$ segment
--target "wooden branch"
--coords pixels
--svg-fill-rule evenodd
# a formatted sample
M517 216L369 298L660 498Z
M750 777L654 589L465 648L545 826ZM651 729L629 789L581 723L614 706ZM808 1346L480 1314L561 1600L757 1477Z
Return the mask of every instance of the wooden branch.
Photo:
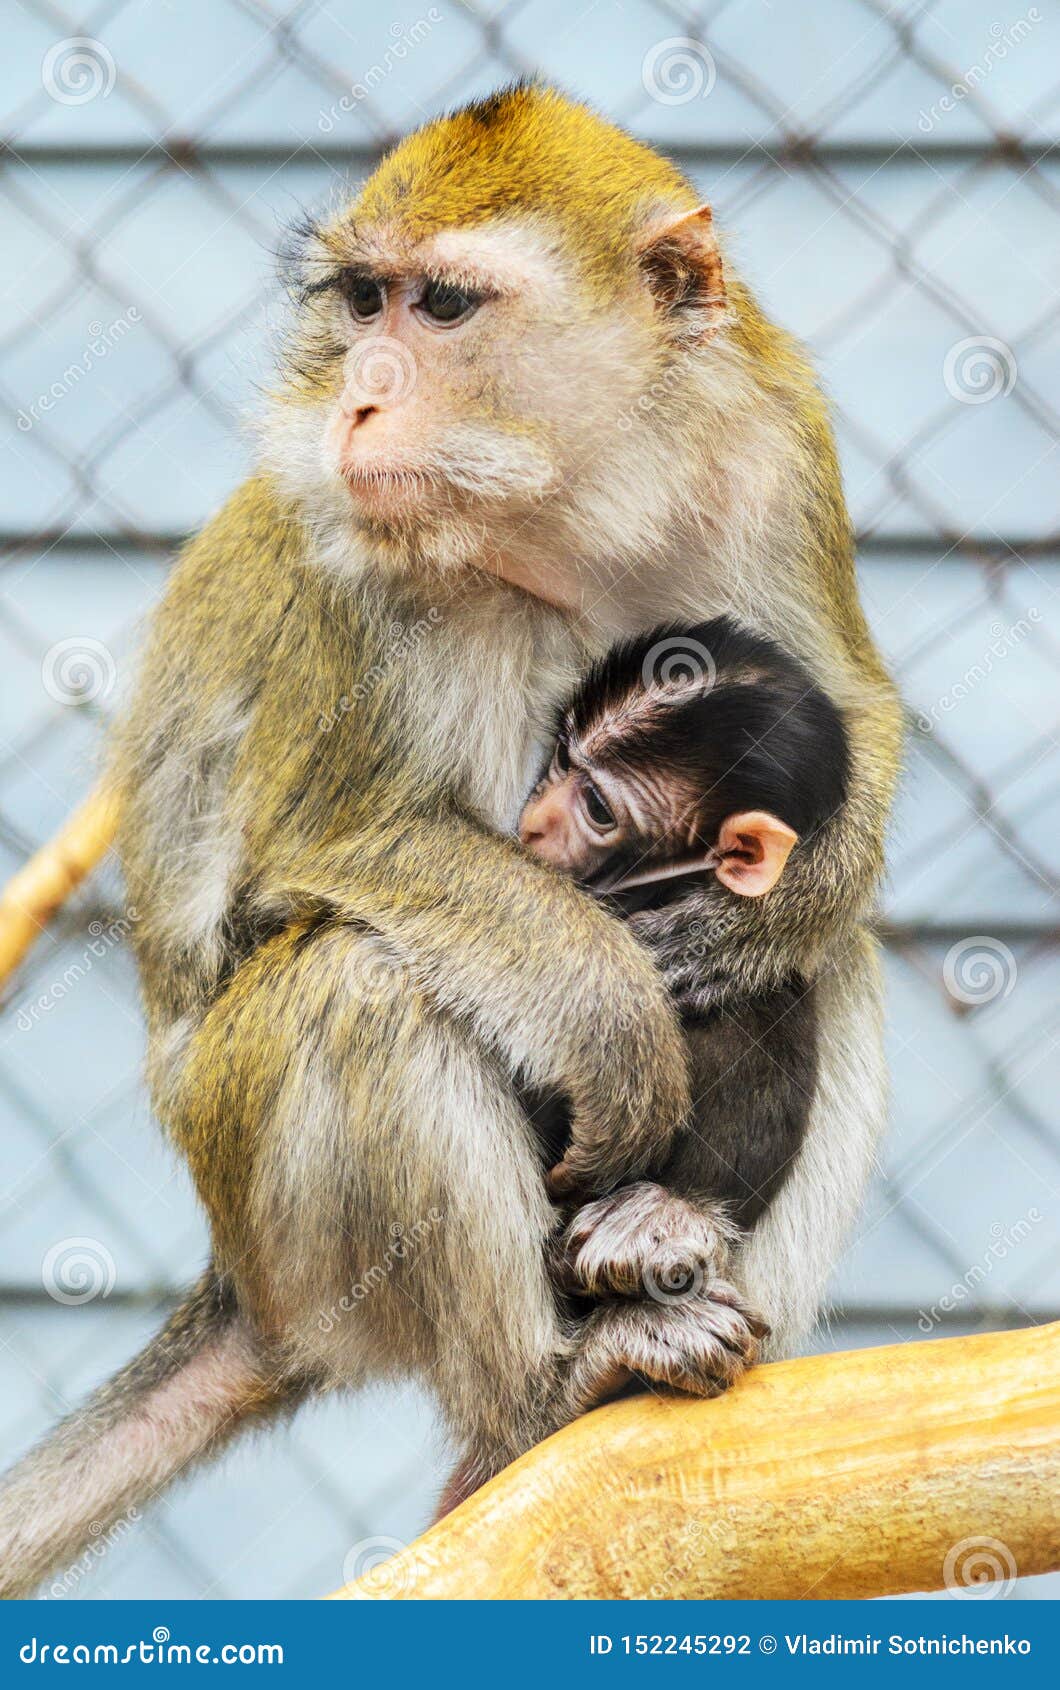
M70 817L59 833L36 853L10 881L0 896L0 985L9 978L48 923L93 868L97 865L115 838L119 805L113 795L101 786Z
M336 1594L340 1598L850 1598L939 1589L1060 1568L1060 1330L1057 1326L831 1354L760 1367L731 1392L712 1402L642 1396L598 1409L530 1452L400 1554Z

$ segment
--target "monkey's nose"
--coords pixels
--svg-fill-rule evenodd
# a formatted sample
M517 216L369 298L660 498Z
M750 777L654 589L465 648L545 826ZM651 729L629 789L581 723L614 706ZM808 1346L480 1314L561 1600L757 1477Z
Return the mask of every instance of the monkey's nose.
M357 428L371 415L376 413L377 407L373 405L365 405L346 412L353 428Z

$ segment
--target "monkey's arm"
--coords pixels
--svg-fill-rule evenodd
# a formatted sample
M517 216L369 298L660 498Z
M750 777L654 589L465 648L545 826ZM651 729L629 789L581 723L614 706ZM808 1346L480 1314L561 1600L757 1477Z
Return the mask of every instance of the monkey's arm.
M399 826L336 843L284 879L296 902L324 901L332 914L369 925L393 947L395 964L440 1008L471 1025L478 1037L531 1085L565 1092L571 1106L571 1146L565 1157L580 1191L604 1192L666 1157L688 1109L687 1060L677 1014L650 957L621 923L565 878L534 862L514 842L491 835L461 816L420 815Z

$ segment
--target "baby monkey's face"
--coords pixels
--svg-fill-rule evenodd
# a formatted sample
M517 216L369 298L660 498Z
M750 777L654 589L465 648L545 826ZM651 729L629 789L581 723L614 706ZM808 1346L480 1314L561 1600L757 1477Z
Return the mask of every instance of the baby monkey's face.
M603 761L591 760L582 748L559 736L550 766L523 810L519 830L520 840L533 854L584 883L596 882L619 856L645 861L686 851L691 841L682 824L684 811L674 784L624 768L620 772Z
M603 868L612 853L620 825L598 785L566 765L566 753L558 750L549 769L524 807L519 826L519 839L534 855L578 879L589 880Z
M761 897L775 885L798 838L792 829L769 812L747 808L709 823L699 799L662 768L634 770L629 764L591 758L584 746L560 736L547 772L525 806L520 820L519 839L533 854L586 885L603 891L620 882L625 886L694 871L712 870L724 886L741 896Z

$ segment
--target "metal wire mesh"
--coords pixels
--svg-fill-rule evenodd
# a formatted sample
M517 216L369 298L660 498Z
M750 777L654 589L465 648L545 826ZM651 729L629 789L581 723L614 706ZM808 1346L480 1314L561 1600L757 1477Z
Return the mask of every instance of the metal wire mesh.
M161 590L171 549L232 487L249 458L240 423L266 370L275 246L299 204L318 205L364 174L382 147L429 114L531 71L559 80L674 155L710 197L738 264L777 315L808 342L832 392L870 619L908 698L912 747L893 842L886 928L895 1109L884 1168L835 1289L840 1311L824 1343L876 1341L1047 1318L1060 1312L1056 1023L1056 697L1058 256L1056 23L1036 7L1000 21L986 4L831 0L812 9L741 0L690 8L653 1L573 7L546 0L420 5L397 17L348 4L121 0L79 8L22 0L11 28L0 186L10 264L0 320L0 378L6 471L0 587L0 871L7 873L51 833L90 781L99 730L120 696L139 622ZM186 1185L148 1122L140 1078L141 1030L117 887L102 878L62 918L15 983L0 1031L0 1108L3 1114L2 1431L8 1453L130 1351L203 1254L203 1231ZM185 1491L58 1594L308 1594L338 1582L347 1547L356 1569L422 1525L438 1455L426 1408L413 1395L327 1411Z

